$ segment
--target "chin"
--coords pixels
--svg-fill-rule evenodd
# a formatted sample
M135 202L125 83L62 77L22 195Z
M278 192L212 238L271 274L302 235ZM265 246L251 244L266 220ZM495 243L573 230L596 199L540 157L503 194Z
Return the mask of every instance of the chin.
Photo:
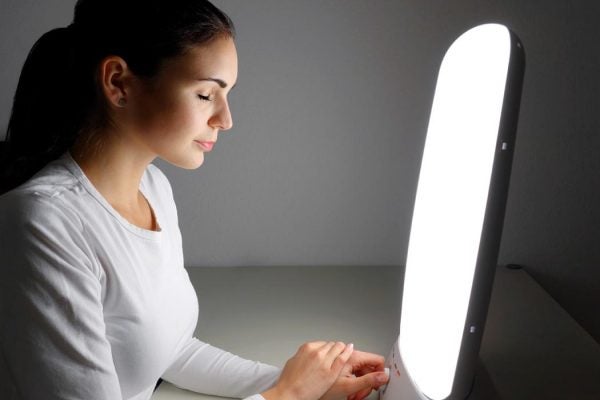
M187 163L183 165L180 166L180 167L185 169L192 170L196 169L203 165L204 161L204 158L197 160L194 162Z
M190 157L184 157L177 159L165 159L163 160L173 165L183 169L192 170L199 168L204 162L204 153L200 153L200 156Z

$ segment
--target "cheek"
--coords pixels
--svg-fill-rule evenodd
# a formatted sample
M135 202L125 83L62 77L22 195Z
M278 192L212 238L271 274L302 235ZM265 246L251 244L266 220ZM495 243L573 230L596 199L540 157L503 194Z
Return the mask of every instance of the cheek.
M174 109L170 119L173 126L178 126L183 131L188 131L190 130L195 131L196 135L201 134L198 130L207 126L207 105L192 101L183 103L175 111Z
M201 134L200 130L202 126L204 114L198 104L193 104L193 101L180 101L176 102L160 102L147 107L145 115L140 115L140 122L143 127L142 133L151 136L155 139L159 139L168 140L178 136L192 134Z
M168 132L165 132L165 136L176 145L175 142L179 140L182 146L188 145L192 140L200 138L206 135L207 129L206 113L199 104L182 104L182 105L165 117Z

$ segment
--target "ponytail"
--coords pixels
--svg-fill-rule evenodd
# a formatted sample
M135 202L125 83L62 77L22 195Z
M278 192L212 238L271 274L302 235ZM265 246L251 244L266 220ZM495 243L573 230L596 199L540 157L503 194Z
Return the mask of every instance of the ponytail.
M82 76L80 68L76 68L77 52L72 28L58 28L45 33L34 45L29 53L22 70L15 94L5 142L0 155L0 193L3 193L23 183L50 161L57 158L71 147L75 140L86 113L86 109L93 94L86 94L85 90L89 88Z

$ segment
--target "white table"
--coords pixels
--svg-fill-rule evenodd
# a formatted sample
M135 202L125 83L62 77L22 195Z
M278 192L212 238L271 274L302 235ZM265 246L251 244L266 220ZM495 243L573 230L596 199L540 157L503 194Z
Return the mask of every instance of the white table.
M285 267L281 268L259 267L238 268L189 268L189 273L198 294L200 306L200 316L196 335L203 340L244 357L282 366L301 344L310 340L340 340L354 343L356 348L387 355L398 333L401 290L401 269L391 267ZM510 270L498 268L487 323L480 353L481 363L470 400L600 399L600 346L555 302L542 290L524 270ZM164 382L151 399L156 400L194 400L218 398L184 391Z

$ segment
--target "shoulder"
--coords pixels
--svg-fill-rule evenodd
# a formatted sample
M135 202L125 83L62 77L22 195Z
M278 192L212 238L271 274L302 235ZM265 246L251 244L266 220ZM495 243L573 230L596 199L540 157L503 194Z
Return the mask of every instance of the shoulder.
M31 178L20 186L0 196L0 212L2 216L8 213L15 213L19 215L24 213L31 216L45 216L45 212L80 198L84 190L81 183L68 167L68 160L62 157L49 163Z
M68 195L68 193L72 193L77 196L83 189L80 181L73 172L73 167L69 158L64 156L49 163L27 181L20 186L11 191L20 194L33 194L43 197L52 197Z
M14 190L0 197L0 250L3 260L0 270L1 279L38 279L49 274L57 274L61 276L68 270L77 270L98 278L102 274L95 264L86 229L79 212L62 195L58 194L53 196L49 193L26 190Z
M0 224L4 231L9 225L14 228L28 226L36 222L47 224L56 224L68 221L81 227L78 215L74 211L73 203L81 200L85 191L78 180L66 169L59 163L51 163L22 185L0 196Z
M72 206L61 195L53 196L35 191L15 190L0 197L0 231L3 237L10 237L17 242L28 237L39 238L40 233L46 235L51 234L52 236L65 238L75 232L82 232L84 228L79 215L74 210Z

